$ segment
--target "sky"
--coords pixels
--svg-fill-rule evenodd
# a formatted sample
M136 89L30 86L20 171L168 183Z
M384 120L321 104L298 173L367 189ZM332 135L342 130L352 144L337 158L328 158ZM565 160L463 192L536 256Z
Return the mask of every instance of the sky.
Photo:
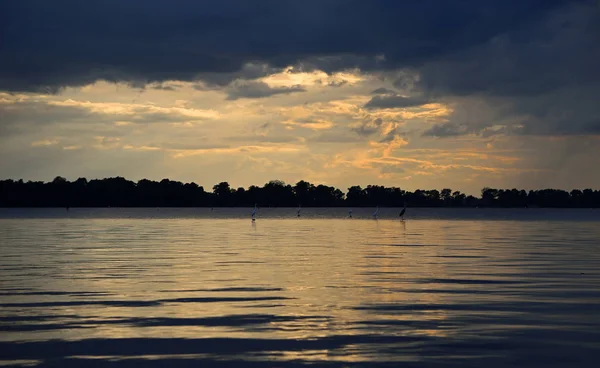
M483 187L531 189L550 188L598 188L600 177L600 46L600 0L585 0L455 0L270 0L168 1L98 0L77 1L5 0L0 3L0 178L49 181L59 175L71 180L122 176L131 180L168 178L209 187L226 180L234 187L260 185L275 179L293 184L300 180L335 186L343 190L353 185L390 185L409 190L450 188L477 195Z

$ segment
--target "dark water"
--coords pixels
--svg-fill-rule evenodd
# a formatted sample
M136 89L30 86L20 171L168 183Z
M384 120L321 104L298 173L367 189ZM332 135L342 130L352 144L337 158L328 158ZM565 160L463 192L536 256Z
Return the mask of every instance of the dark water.
M398 219L398 209L381 208L378 221L371 218L372 209L354 209L352 219L347 218L349 209L303 209L298 219L295 209L260 209L255 224L249 220L250 209L158 209L0 209L0 364L59 367L170 366L339 366L466 367L596 367L600 358L600 213L596 210L409 209L405 223Z

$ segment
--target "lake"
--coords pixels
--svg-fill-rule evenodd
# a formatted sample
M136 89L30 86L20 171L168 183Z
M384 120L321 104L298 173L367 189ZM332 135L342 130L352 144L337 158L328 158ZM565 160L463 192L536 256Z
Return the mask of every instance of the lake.
M372 219L373 208L354 208L350 219L346 208L305 208L297 218L296 208L260 208L255 222L250 222L250 208L69 209L0 209L0 364L16 366L63 367L264 366L283 367L310 366L495 367L595 367L600 357L600 210L580 209L408 209L405 222L398 218L399 209L381 208L378 219Z

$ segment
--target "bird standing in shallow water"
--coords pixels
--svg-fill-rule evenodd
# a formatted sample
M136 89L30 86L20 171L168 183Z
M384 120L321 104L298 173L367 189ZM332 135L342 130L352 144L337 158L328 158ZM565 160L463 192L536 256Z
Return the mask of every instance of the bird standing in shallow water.
M404 218L403 217L406 211L406 205L405 203L404 207L400 213L399 216L402 220L403 222L404 220Z

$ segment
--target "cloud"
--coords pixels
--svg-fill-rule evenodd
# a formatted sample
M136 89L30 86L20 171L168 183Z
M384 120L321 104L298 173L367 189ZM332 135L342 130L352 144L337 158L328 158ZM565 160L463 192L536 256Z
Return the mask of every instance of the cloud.
M227 141L238 142L249 142L272 143L290 143L299 141L299 137L290 135L266 135L235 136L228 136L223 139Z
M428 131L427 135L450 136L473 133L485 135L490 133L489 127L501 125L505 127L497 134L520 135L557 135L600 134L600 118L597 113L595 98L600 92L600 52L596 46L600 40L600 7L595 1L574 1L560 11L548 13L523 26L508 30L475 47L426 62L418 71L419 77L415 88L422 93L432 96L443 97L448 101L455 101L456 109L447 122Z
M404 173L406 170L403 168L399 166L384 166L380 169L380 173L383 174L395 174Z
M429 102L426 98L418 97L406 97L398 95L376 95L372 99L365 104L365 108L370 109L384 109L403 108L419 106L427 104Z
M165 150L172 152L174 158L180 158L192 156L213 154L218 155L237 155L242 154L246 155L257 154L281 154L288 153L297 154L298 152L305 151L305 147L301 145L279 144L272 143L274 144L252 145L229 146L221 147L216 147L192 149L174 149L166 148Z
M326 130L331 129L335 124L330 121L326 120L314 119L298 119L296 120L288 120L281 123L285 125L291 127L299 127L312 130Z
M326 160L326 168L338 173L343 171L345 175L353 175L356 179L355 184L365 185L373 183L372 178L377 178L379 183L397 186L399 180L412 180L410 186L418 185L419 189L444 186L462 190L468 185L474 185L468 189L474 194L483 186L487 185L485 180L493 180L495 186L500 186L499 181L508 186L523 175L541 175L544 170L537 168L530 168L524 163L519 164L514 160L510 160L496 153L501 152L496 150L487 157L482 151L460 151L433 149L409 149L400 138L394 144L371 143L372 149L367 150L361 149L351 150L334 155ZM464 159L457 162L457 158ZM396 152L391 152L396 148Z
M347 134L344 132L335 132L329 131L312 137L310 137L306 140L309 142L320 143L329 143L327 144L334 143L343 144L352 143L354 144L363 142L363 138L356 135L355 134L351 135Z
M298 70L320 69L330 72L359 67L364 70L387 70L413 66L477 46L504 32L530 24L567 1L534 0L525 2L485 1L469 0L449 3L442 0L418 2L360 1L332 0L280 1L270 0L249 3L244 0L226 0L218 2L185 2L174 6L168 0L151 0L140 6L138 1L92 1L83 12L69 2L47 2L7 1L0 4L0 31L4 36L3 55L0 59L0 90L44 90L55 91L64 86L83 86L98 80L130 82L137 85L168 80L203 80L213 84L226 85L249 64L261 66L255 69L256 75L296 64ZM398 14L408 15L398 22Z
M38 96L18 96L11 98L3 98L0 94L0 131L3 137L7 137L34 131L44 127L59 124L70 124L74 126L78 123L86 125L88 130L98 123L104 124L104 130L114 131L125 128L134 124L159 123L170 123L201 122L219 118L219 114L213 110L178 107L165 107L152 104L105 102L94 102L68 99L64 100L43 98Z
M44 140L35 141L31 143L31 146L35 147L44 146L48 146L55 145L59 143L59 140L55 139L42 139Z
M258 79L282 72L285 68L277 67L273 67L264 62L250 62L252 61L244 63L236 70L226 72L220 71L199 72L193 79L199 82L194 87L194 88L201 91L214 90L219 90L227 86L236 81L250 81Z
M378 141L381 143L386 143L395 141L399 139L400 139L404 140L400 137L404 134L402 133L404 132L400 131L399 127L393 127L387 132L381 140Z
M68 151L77 150L81 150L82 148L82 146L76 145L69 145L67 146L63 146L62 149Z
M176 87L171 85L165 84L159 83L161 84L157 84L150 87L157 90L170 91L176 91L177 89Z
M468 133L468 127L452 123L446 123L442 124L437 124L430 128L426 130L423 134L424 136L445 137L450 137L463 135Z
M218 118L218 113L213 110L207 110L179 107L163 107L150 104L121 103L80 101L68 99L63 101L47 101L48 106L56 106L83 110L92 114L116 116L121 120L129 120L139 122L164 122L186 120L204 120Z
M233 83L227 90L228 100L234 100L242 98L263 98L281 94L287 94L297 92L302 92L306 91L302 86L282 87L270 87L267 83L258 81L245 81L243 82Z
M380 87L372 91L371 94L396 94L396 92L395 91L384 87Z
M121 138L119 137L113 137L97 136L93 138L95 142L93 145L94 148L101 150L108 150L118 148L122 146Z
M225 144L205 143L193 143L171 142L164 142L162 143L149 143L144 145L138 146L130 145L126 145L122 148L130 150L149 151L153 150L176 151L188 151L222 149L226 149L231 147Z
M31 168L36 154L45 163L44 152L53 152L55 170L69 169L64 157L84 161L97 157L84 169L96 176L116 171L103 169L130 156L128 170L136 171L143 158L148 170L182 178L201 173L207 180L235 177L252 185L253 171L240 168L236 174L229 172L249 156L259 162L274 162L283 151L296 169L304 164L308 152L318 158L311 161L310 177L334 178L321 166L338 152L346 161L363 163L369 179L392 172L380 173L371 160L399 156L425 160L431 164L392 163L406 171L393 179L417 178L423 173L454 173L455 177L434 177L462 185L471 171L481 176L473 185L485 184L486 175L506 174L512 181L521 171L486 171L516 164L520 170L545 168L565 173L562 183L575 183L576 176L590 178L600 125L596 100L600 92L599 51L600 11L596 0L460 1L428 0L421 2L338 0L267 0L256 2L237 0L185 2L174 6L165 0L149 0L142 6L131 0L90 1L84 13L70 2L0 1L0 31L4 38L0 52L0 92L0 114L0 138L4 158L22 153ZM504 146L517 160L498 161L492 155L408 156L412 148L436 148L448 153ZM363 167L349 165L336 182L359 180ZM587 163L561 160L547 153L550 145ZM527 173L528 180L545 183L552 175ZM30 170L15 164L8 173ZM568 139L568 146L551 138Z
M377 118L375 119L365 119L359 126L351 128L357 134L364 137L369 136L379 131L383 124L383 118Z
M341 87L348 84L349 82L345 80L340 80L342 81L330 81L327 85L330 87Z

